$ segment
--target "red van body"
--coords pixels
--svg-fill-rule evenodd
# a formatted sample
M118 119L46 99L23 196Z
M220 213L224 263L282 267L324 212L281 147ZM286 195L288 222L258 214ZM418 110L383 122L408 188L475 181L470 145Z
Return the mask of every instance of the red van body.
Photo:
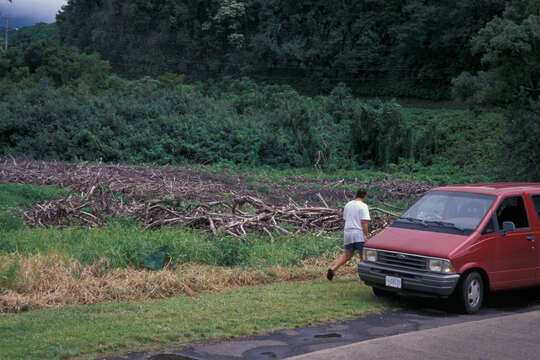
M359 276L367 285L372 286L376 295L387 295L391 293L420 296L432 296L444 298L454 295L460 300L466 312L471 313L479 310L486 292L540 285L540 252L537 247L540 240L540 183L492 183L484 184L449 186L434 188L408 210L390 226L366 242L364 249L364 261L358 265Z

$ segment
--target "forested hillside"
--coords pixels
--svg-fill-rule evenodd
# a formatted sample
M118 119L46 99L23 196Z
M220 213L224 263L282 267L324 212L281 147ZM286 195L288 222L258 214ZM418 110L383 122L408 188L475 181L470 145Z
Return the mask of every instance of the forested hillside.
M316 167L323 170L366 168L474 176L470 179L533 180L540 179L540 102L540 0L527 0L459 2L401 1L288 1L232 0L180 1L70 0L57 17L57 24L40 24L16 32L10 50L0 53L0 155L25 155L46 159L176 163L226 163L251 166ZM411 96L428 99L459 98L472 107L467 111L404 109L395 102L359 101L358 95L373 96Z
M190 79L204 79L224 74L249 76L260 80L292 84L304 91L315 93L328 92L340 82L345 82L358 94L373 96L411 96L429 98L448 98L451 79L464 71L479 70L480 58L471 54L470 38L504 10L506 0L459 1L393 0L328 1L324 0L186 0L70 0L57 19L62 41L86 51L98 51L110 62L115 72L131 76L157 74L167 71L185 74Z

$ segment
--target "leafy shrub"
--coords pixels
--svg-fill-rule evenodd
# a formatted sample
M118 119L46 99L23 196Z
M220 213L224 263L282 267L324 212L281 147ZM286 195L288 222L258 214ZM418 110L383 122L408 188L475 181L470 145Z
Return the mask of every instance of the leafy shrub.
M42 79L46 78L57 87L69 85L80 86L94 89L100 87L109 74L110 67L108 62L101 60L97 54L84 54L75 49L61 46L57 41L45 40L30 43L23 47L12 47L5 52L0 52L0 78L7 83L0 94L5 96L9 91L19 88L31 88Z
M10 92L0 104L0 155L26 155L36 158L75 161L82 160L166 164L195 163L226 163L250 166L295 167L314 167L330 171L338 169L381 168L409 161L416 166L430 166L436 156L449 157L458 168L474 171L483 160L490 159L489 151L496 148L500 117L486 112L480 116L461 111L432 111L404 109L394 102L362 101L352 97L350 89L341 84L328 96L304 97L288 86L259 84L249 79L234 80L226 78L218 82L195 85L177 84L173 87L148 77L131 82L112 76L105 82L110 87L96 91L80 86L57 88L44 77L35 87ZM488 127L492 135L484 136Z

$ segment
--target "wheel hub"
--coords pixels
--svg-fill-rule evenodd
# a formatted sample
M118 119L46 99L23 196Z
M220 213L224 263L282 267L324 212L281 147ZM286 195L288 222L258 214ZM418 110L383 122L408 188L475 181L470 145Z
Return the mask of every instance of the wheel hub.
M477 305L480 300L480 284L478 280L475 279L470 282L468 289L467 299L470 306L473 307Z

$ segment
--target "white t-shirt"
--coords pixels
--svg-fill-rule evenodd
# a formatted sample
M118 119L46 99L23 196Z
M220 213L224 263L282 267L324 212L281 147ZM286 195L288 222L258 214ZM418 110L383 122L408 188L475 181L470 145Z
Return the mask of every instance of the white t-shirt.
M344 210L343 217L345 221L345 225L344 229L346 232L353 231L360 231L362 239L361 241L365 241L365 237L363 231L362 224L362 220L371 220L368 207L364 202L357 200L352 200L346 204Z

